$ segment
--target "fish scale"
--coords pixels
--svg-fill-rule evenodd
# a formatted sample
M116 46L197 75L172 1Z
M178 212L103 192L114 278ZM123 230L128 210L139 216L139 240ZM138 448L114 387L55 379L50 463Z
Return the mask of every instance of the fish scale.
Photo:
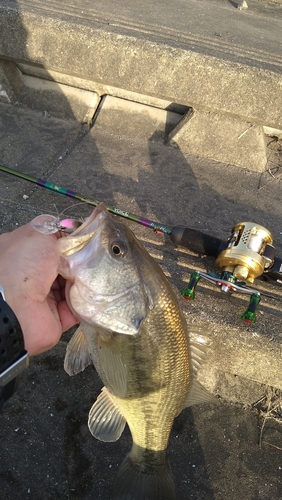
M129 374L130 382L128 386L128 393L126 398L122 399L115 398L120 406L130 428L134 442L146 449L162 450L166 449L173 419L182 410L188 391L189 366L186 361L188 357L188 345L184 331L182 335L176 335L164 346L166 334L165 329L168 324L164 308L155 307L148 320L142 325L138 339L132 339L134 346L134 351L131 347L126 350L135 363L134 353L146 353L146 359L137 360L143 367L146 362L146 379L133 369ZM136 419L136 415L143 413L146 426L145 428L142 419ZM172 305L166 301L166 308L171 316ZM150 337L141 334L143 329L151 332ZM156 349L161 346L161 354L156 358ZM161 432L155 433L155 427L159 427ZM159 326L156 330L152 328L155 324ZM132 363L128 359L128 366ZM152 430L149 434L147 428ZM136 393L139 397L136 401ZM152 360L149 365L148 359ZM183 327L182 322L179 327ZM174 365L174 370L170 369ZM145 346L141 345L146 342Z

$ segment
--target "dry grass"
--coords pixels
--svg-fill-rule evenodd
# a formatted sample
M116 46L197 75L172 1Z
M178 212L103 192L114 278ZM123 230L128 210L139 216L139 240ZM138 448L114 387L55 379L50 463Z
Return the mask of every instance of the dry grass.
M266 170L261 175L258 187L259 191L270 182L277 181L275 182L280 182L282 174L282 140L275 137L270 137L267 146L267 161Z
M268 387L264 396L257 401L253 406L258 412L260 418L262 422L260 433L259 445L261 449L263 443L276 448L282 451L282 448L266 441L263 438L264 432L268 421L273 419L277 422L282 425L282 391L280 391L271 387ZM282 427L281 430L282 433Z

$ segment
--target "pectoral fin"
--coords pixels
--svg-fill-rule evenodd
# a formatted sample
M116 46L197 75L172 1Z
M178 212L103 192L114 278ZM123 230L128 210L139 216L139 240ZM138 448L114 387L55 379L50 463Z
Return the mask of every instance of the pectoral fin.
M86 338L83 332L80 327L79 327L71 339L67 347L64 363L64 368L67 373L71 376L83 371L86 367L92 363L92 358L91 358Z
M102 441L111 442L118 440L124 429L126 421L120 412L118 406L115 404L105 386L92 407L89 413L88 424L90 431L93 435L93 436Z
M127 390L127 379L128 373L126 364L124 361L122 353L119 344L113 335L110 339L104 341L98 333L97 345L97 349L95 353L95 357L97 360L97 370L99 373L101 378L107 387L117 396L121 398L125 397Z

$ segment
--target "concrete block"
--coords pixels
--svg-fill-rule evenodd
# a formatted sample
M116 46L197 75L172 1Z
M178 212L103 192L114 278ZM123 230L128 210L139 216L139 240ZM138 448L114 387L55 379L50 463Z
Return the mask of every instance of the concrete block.
M91 123L92 120L100 101L100 97L97 92L73 87L68 85L53 81L50 75L48 79L48 73L45 72L46 79L39 77L26 74L13 62L0 59L0 102L24 104L33 109L41 111L59 118L68 119L74 119L84 123Z
M96 92L91 92L55 82L42 79L26 75L22 75L22 88L18 98L19 101L27 105L32 109L37 109L57 117L67 119L74 119L84 123L90 123L92 120L101 99Z
M122 18L109 6L110 15L106 22L98 22L97 14L93 8L84 5L82 13L76 18L72 9L66 4L56 4L57 11L52 13L52 7L40 9L40 4L34 0L28 6L24 3L19 11L1 6L0 25L0 53L3 57L92 81L96 81L134 92L172 101L188 106L233 114L244 120L280 129L282 124L281 57L278 41L281 30L281 17L278 11L265 18L259 11L252 16L231 7L227 8L224 2L218 1L216 6L208 0L180 3L184 12L180 17L175 8L164 21L165 25L157 26L152 32L152 10L157 21L163 13L160 2L151 6L151 10L141 9L138 19L142 20L141 25L137 20L133 28L132 19ZM243 20L248 15L248 23L244 24ZM200 15L202 20L200 28L198 21Z
M15 103L16 99L15 87L17 86L18 78L17 72L18 74L19 72L17 69L15 64L9 62L4 60L0 60L0 102L9 103Z
M231 327L228 331L229 336L226 336L223 325L217 324L213 330L212 345L208 352L208 363L204 364L199 373L199 379L204 386L212 392L216 392L218 385L222 385L221 379L223 372L225 377L233 378L238 377L247 379L252 382L278 388L282 391L282 380L280 372L281 358L281 344L274 342L272 344L261 335L255 336L245 331L245 342L238 342L238 334L235 329ZM223 389L222 393L228 400L227 391ZM246 396L244 402L248 402ZM229 389L229 394L233 392Z
M267 161L265 137L262 126L250 123L229 115L219 113L196 110L193 112L189 111L168 135L167 142L170 145L179 147L182 151L209 158L224 163L230 163L237 166L244 167L250 170L262 172L266 169Z
M95 129L100 128L116 133L117 130L120 130L120 135L129 139L138 137L139 139L152 140L164 140L165 136L172 130L182 117L181 114L167 110L154 107L107 95L103 98L95 123Z

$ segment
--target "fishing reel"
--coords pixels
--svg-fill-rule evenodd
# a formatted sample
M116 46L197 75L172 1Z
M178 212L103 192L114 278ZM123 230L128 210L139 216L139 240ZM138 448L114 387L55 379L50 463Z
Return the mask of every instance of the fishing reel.
M182 297L192 301L195 297L195 288L200 279L203 278L219 286L223 292L228 293L237 292L250 295L250 299L248 307L241 317L245 322L252 323L256 322L256 316L255 312L260 300L260 292L246 286L247 283L253 283L255 279L261 275L273 265L276 250L273 244L273 235L265 228L257 224L249 222L240 222L233 227L231 235L227 242L227 247L217 255L216 262L222 270L220 275L198 271L193 272L188 286L182 292Z

